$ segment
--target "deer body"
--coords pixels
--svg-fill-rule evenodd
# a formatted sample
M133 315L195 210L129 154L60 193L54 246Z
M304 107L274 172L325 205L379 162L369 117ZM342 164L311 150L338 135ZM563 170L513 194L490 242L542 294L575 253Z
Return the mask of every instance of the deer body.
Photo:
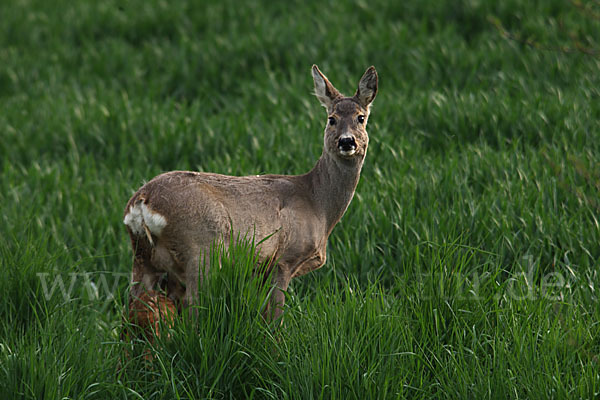
M315 93L328 112L328 122L325 132L323 154L310 172L298 176L271 175L238 177L209 173L174 171L159 175L140 188L129 201L125 210L124 222L127 226L135 255L133 266L131 297L138 297L145 291L154 291L161 276L167 273L167 294L173 300L193 304L203 273L201 266L210 267L204 258L215 241L220 240L227 244L231 233L255 238L256 243L263 240L258 247L260 262L275 262L274 281L279 290L272 294L273 317L280 316L284 298L283 291L287 289L290 280L322 266L325 262L327 240L333 228L345 212L354 194L368 145L368 137L365 129L370 106L377 92L377 76L373 66L364 73L355 97L343 97L314 65Z

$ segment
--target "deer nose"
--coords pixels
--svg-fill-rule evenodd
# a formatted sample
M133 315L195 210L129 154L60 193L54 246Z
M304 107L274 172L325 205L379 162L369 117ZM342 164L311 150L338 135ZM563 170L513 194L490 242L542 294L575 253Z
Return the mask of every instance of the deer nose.
M338 144L338 148L344 152L348 152L356 149L356 142L353 136L347 136L339 139Z

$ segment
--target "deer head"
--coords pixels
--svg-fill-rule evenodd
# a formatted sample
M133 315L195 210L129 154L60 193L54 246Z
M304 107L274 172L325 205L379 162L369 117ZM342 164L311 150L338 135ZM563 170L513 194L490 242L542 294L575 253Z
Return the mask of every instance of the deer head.
M378 83L377 72L373 66L367 69L359 82L355 95L351 97L345 97L335 88L317 66L313 64L312 71L316 96L327 111L328 117L324 135L324 153L340 161L348 163L363 162L368 145L368 137L366 126L370 111L370 106L376 96Z

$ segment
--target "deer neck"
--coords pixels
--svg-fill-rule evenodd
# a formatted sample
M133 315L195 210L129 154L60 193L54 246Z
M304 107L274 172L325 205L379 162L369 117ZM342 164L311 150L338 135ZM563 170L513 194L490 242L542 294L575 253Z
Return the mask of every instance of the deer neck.
M311 192L315 206L326 223L326 232L328 236L334 227L344 214L352 199L359 180L364 158L350 160L346 161L337 159L333 156L328 154L324 151L314 168L307 174L311 188Z

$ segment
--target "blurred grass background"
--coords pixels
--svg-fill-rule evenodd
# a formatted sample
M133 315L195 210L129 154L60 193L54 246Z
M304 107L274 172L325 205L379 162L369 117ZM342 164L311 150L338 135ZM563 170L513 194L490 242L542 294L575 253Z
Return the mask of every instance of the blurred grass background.
M116 1L30 1L0 2L0 208L1 212L0 389L5 398L118 398L591 398L600 394L598 276L600 251L599 84L599 5L592 1L358 1L248 2ZM309 170L321 153L325 114L312 94L310 67L314 62L344 94L352 94L364 69L375 64L380 77L380 90L369 122L370 148L356 196L331 238L326 266L292 283L283 339L264 339L278 350L266 353L261 340L238 348L257 363L235 365L229 347L202 348L200 337L184 329L173 334L182 351L157 348L157 359L169 361L162 367L134 366L115 372L123 349L117 340L132 253L121 219L125 202L143 182L166 170L189 169L239 175L267 173L299 174ZM211 325L227 346L248 342L235 335L252 335L227 318ZM58 276L72 296L62 297L59 286L49 295ZM254 334L270 338L262 326L251 323ZM232 373L227 377L209 372L221 368ZM202 351L213 352L210 366Z

